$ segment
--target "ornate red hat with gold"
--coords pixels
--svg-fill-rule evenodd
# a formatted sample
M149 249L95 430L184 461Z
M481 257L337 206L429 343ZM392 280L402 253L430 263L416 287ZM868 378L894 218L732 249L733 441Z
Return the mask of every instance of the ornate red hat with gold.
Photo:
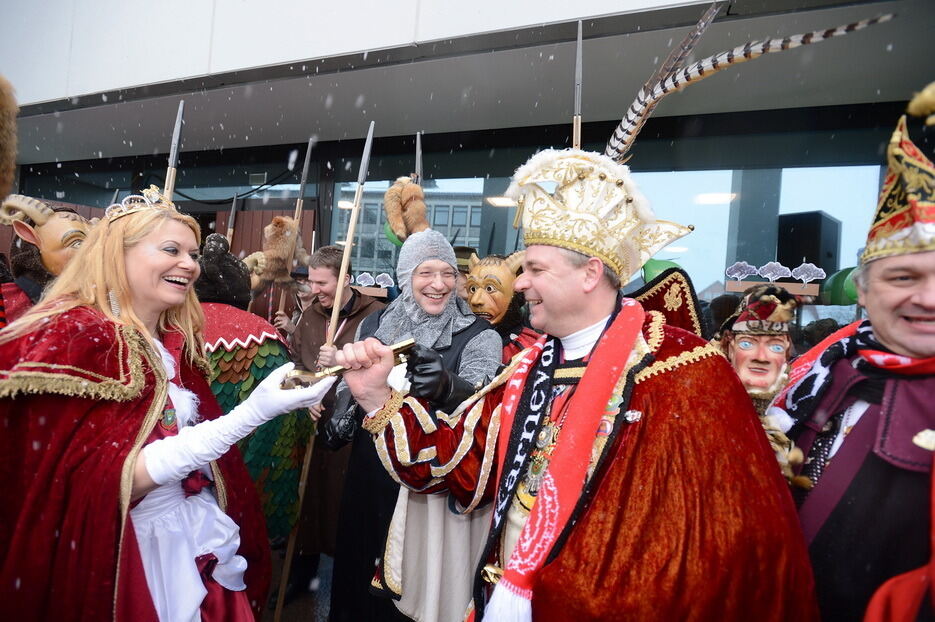
M764 284L751 288L743 298L736 312L723 323L718 333L722 337L726 331L759 335L777 335L788 334L791 321L794 317L795 309L798 305L798 300L786 290L773 284Z
M935 250L935 166L911 140L908 134L905 115L900 120L890 140L887 152L888 167L886 177L881 191L875 216L861 260L862 264L885 257ZM912 103L917 104L918 96ZM931 85L923 93L931 90Z

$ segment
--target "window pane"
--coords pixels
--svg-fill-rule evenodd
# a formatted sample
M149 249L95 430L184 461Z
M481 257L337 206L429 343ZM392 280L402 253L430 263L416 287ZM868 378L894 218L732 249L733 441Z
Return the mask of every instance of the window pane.
M841 223L838 263L839 269L857 265L857 258L866 241L868 224L876 206L876 198L880 183L880 165L864 166L793 168L783 169L779 215L817 211L823 212ZM806 258L816 264L818 258ZM787 266L791 269L797 266Z
M699 298L708 300L724 292L725 264L729 247L733 247L736 241L728 239L732 170L716 171L685 171L632 174L644 197L648 197L657 218L696 227L692 233L674 242L657 253L653 258L675 262L688 272L696 288Z

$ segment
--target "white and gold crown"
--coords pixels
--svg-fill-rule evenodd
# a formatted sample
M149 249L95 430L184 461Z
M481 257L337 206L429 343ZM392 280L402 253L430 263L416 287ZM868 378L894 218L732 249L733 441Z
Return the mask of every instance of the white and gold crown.
M518 204L517 220L521 213L525 246L540 244L573 250L599 259L625 283L654 254L673 241L690 233L692 228L668 221L656 220L648 201L641 194L630 176L629 168L597 153L569 149L540 151L517 170L507 194ZM554 184L553 192L541 184Z
M176 207L173 202L163 195L158 187L154 185L150 185L150 187L142 191L141 194L131 194L124 198L120 203L116 203L111 205L105 209L105 219L111 222L124 216L145 210L154 209L177 211Z

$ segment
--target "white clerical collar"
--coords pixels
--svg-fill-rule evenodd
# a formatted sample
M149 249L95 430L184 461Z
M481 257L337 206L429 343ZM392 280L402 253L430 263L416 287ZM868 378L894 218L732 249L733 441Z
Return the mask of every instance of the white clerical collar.
M600 337L610 316L610 314L596 323L561 339L564 356L566 361L580 359L589 354Z

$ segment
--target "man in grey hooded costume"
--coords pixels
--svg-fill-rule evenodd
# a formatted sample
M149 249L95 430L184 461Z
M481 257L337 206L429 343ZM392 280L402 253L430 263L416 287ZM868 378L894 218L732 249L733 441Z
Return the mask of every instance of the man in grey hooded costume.
M412 337L421 346L430 348L440 354L453 382L440 389L440 401L450 398L459 400L456 383L484 384L494 376L500 364L502 344L498 335L487 322L475 316L466 302L456 295L457 261L454 251L442 234L430 229L410 236L401 248L397 268L397 278L402 294L381 312L370 315L358 328L357 341L372 335L387 345ZM382 466L371 435L358 426L363 414L352 402L341 417L334 416L325 431L326 441L333 446L353 439L339 522L331 598L330 621L367 621L408 619L399 613L390 598L371 596L371 581L374 577L374 561L382 558L394 507L407 505L407 492L400 494L400 488ZM347 389L342 386L339 390L339 405ZM372 587L387 592L387 586L378 583Z

